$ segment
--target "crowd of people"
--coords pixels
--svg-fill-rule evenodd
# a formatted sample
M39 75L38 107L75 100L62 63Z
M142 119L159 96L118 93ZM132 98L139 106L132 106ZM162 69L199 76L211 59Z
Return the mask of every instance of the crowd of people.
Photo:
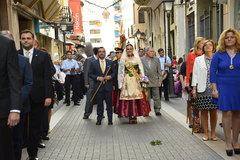
M30 160L37 159L38 148L44 148L43 140L48 140L49 124L51 117L51 110L54 104L64 99L65 106L70 106L72 100L75 106L80 104L85 94L86 96L85 108L83 118L88 120L93 112L93 106L97 104L97 117L96 124L101 126L105 108L107 112L108 125L113 125L113 114L117 114L118 118L129 117L129 124L138 124L138 116L149 116L151 105L156 116L161 116L161 98L163 93L165 101L169 102L169 72L171 68L176 74L175 93L182 96L187 102L187 116L190 128L196 133L203 132L202 141L217 141L216 129L218 116L217 110L222 110L222 122L225 138L227 155L240 154L240 147L238 143L240 114L240 88L238 84L240 76L240 35L235 29L226 29L220 36L217 47L213 40L207 40L202 37L196 38L193 47L185 58L169 57L164 53L164 49L160 48L156 51L151 47L147 47L136 52L132 44L126 44L125 48L117 48L107 56L105 47L93 48L93 55L81 61L77 60L75 55L70 51L65 52L65 60L52 62L50 55L45 48L40 48L33 33L29 30L22 31L20 35L21 49L17 51L11 33L6 31L0 32L1 61L0 66L1 75L0 86L0 159L15 160L21 160L22 147L26 147ZM208 124L208 115L210 115L210 134ZM106 105L104 108L104 100Z
M217 110L222 111L222 120L221 124L224 131L226 147L225 146L227 156L232 156L234 151L235 154L240 154L240 147L238 143L238 140L240 128L239 124L240 118L240 89L238 83L240 79L239 72L240 66L239 62L240 42L240 33L233 29L229 28L222 32L219 38L217 48L214 41L210 40L206 40L202 37L196 38L192 51L188 54L186 62L182 63L180 71L180 80L182 84L182 88L183 92L182 95L187 101L187 109L188 113L189 127L192 128L194 133L203 132L202 140L205 141L211 140L217 142L216 129L218 114ZM210 117L210 134L209 132L208 121L208 117Z

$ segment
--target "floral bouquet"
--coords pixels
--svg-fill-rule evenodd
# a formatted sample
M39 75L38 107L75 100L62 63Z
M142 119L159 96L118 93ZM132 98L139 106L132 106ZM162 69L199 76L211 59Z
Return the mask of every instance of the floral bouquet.
M140 78L140 82L142 87L142 91L146 96L147 100L148 98L147 85L149 82L149 80L147 76L141 76Z

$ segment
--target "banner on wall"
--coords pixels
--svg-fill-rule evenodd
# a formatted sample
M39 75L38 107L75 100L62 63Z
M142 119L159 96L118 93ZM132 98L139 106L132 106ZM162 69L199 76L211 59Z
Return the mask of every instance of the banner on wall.
M69 6L72 11L74 20L74 34L81 34L82 32L82 19L81 4L81 0L69 0Z

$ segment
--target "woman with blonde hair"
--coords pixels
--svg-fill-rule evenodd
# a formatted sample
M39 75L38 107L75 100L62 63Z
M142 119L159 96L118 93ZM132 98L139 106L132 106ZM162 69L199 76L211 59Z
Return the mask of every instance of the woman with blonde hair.
M240 154L240 147L238 143L238 140L240 128L240 84L239 86L240 78L240 36L238 32L234 29L228 28L222 32L219 39L217 48L217 52L213 56L210 68L210 81L212 84L212 95L216 100L217 105L218 109L222 111L222 121L226 143L226 152L228 156L233 156L233 149L236 154Z
M194 42L193 51L188 54L186 65L186 86L189 94L188 99L189 99L187 105L187 113L188 117L192 117L192 111L195 105L193 101L191 100L193 99L191 91L192 89L190 83L191 85L191 80L194 62L196 57L201 56L202 54L202 50L203 44L205 40L203 37L197 37ZM192 128L193 126L193 119L191 119L189 123L189 127ZM193 131L195 132L199 132L200 128L199 126L198 129L194 129L196 128L194 127L198 125L194 125ZM195 118L199 116L193 113L193 118Z
M215 51L215 42L211 40L207 40L203 45L203 55L196 58L195 60L192 77L192 83L193 89L192 93L194 98L197 99L197 104L198 108L201 112L201 123L204 130L204 134L202 138L204 142L205 141L209 140L208 129L208 113L210 112L211 135L210 141L211 140L215 141L217 140L216 135L217 113L217 107L211 100L212 96L211 94L210 73L209 75L210 69L210 65L212 57Z

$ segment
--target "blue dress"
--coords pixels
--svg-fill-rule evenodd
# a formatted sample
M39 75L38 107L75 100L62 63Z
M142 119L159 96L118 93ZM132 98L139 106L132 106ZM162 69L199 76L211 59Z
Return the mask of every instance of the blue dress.
M238 52L232 60L232 65L235 67L232 69L228 68L231 64L231 57L229 56L227 52L222 53L216 52L213 57L212 60L210 68L210 82L215 84L216 82L219 95L217 102L218 108L219 110L226 111L239 111L240 109L240 55Z

